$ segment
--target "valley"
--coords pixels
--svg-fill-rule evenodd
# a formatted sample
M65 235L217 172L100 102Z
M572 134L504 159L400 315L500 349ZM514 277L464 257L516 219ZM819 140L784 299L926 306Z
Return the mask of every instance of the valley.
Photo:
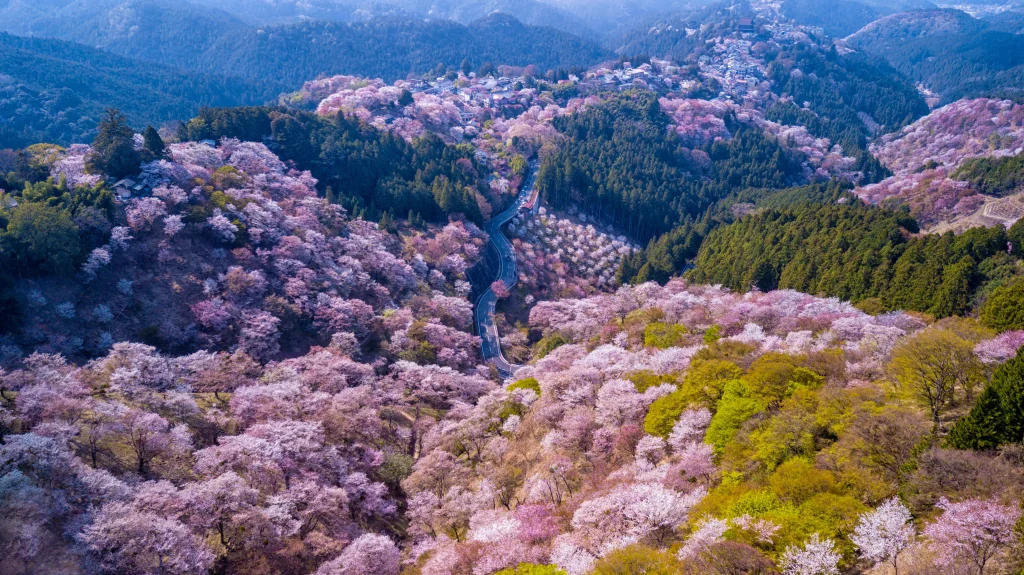
M1024 5L1012 0L946 5L924 0L592 0L310 0L12 0L0 4L0 575L1020 575L1024 570L1024 117L1020 77Z

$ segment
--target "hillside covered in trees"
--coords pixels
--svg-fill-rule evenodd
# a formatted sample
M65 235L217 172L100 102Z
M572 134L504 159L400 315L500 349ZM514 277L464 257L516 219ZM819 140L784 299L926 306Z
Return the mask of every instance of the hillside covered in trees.
M473 22L441 21L385 5L329 1L0 0L0 23L26 36L0 36L0 112L13 149L0 149L0 575L1022 575L1024 563L1024 106L997 97L960 100L929 112L934 96L898 68L785 16L795 8L807 20L823 7L800 2L643 0L401 1L401 6ZM467 15L505 5L528 14L575 15L612 39L617 55L575 34L521 23L504 14ZM844 0L835 27L893 8L881 0ZM908 19L908 38L949 33L949 20ZM1011 13L985 18L978 29L1015 35L1023 20ZM41 37L63 35L110 52ZM89 144L33 141L46 135Z
M251 25L227 13L187 3L173 3L162 0L137 0L125 3L105 3L66 7L62 10L39 13L32 20L20 17L0 18L0 29L15 34L55 38L86 44L127 57L154 62L198 72L243 78L259 88L264 101L272 100L280 93L297 89L304 82L322 75L351 74L395 80L411 74L421 75L442 65L441 74L449 68L456 69L467 57L475 69L489 63L525 66L532 64L544 71L562 66L590 65L609 55L598 44L552 28L524 25L509 15L495 14L465 25L448 20L384 14L364 21L303 20L293 23L262 26Z
M913 80L942 95L945 104L961 98L984 96L1021 98L1021 68L1024 64L1024 39L1016 30L1006 31L990 25L987 20L976 19L962 12L951 10L917 11L897 14L878 20L846 39L850 46L882 58Z
M711 204L724 197L736 186L760 188L782 188L801 174L800 165L782 146L753 127L744 129L738 122L731 127L738 132L736 137L727 141L708 141L707 135L690 150L668 126L671 120L654 96L637 91L598 107L555 120L556 128L571 139L542 164L538 185L548 201L557 208L573 204L598 217L613 221L620 229L644 243L689 219L700 217Z
M429 133L410 142L390 132L377 130L355 118L339 115L328 118L305 112L261 107L205 109L187 124L183 137L193 141L210 139L235 138L252 142L268 141L282 158L317 177L320 191L333 202L340 204L359 216L377 220L383 213L390 213L390 218L407 216L438 222L449 214L461 213L480 224L482 193L486 191L485 168L476 161L470 149L447 145L438 137Z
M978 292L992 289L1016 274L1016 259L1006 253L1007 233L1003 227L972 229L958 236L951 233L907 238L918 226L907 214L856 206L810 206L802 208L765 212L713 230L702 245L691 276L696 282L726 285L735 289L793 289L815 294L830 295L857 302L871 299L883 309L920 310L939 317L969 314L974 308Z
M224 106L263 102L263 94L251 84L237 78L197 73L122 57L69 42L26 38L0 34L0 135L0 148L21 148L40 142L63 144L90 142L95 135L96 127L107 107L118 107L139 127L192 117L203 106ZM139 97L139 90L145 91L146 97Z

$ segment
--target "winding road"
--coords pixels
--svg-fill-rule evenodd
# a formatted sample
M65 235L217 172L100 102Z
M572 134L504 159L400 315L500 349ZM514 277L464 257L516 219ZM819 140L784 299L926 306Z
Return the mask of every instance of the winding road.
M485 229L500 258L499 276L493 281L502 280L510 290L515 286L518 280L516 257L513 245L500 229L517 215L522 207L530 198L533 193L538 170L537 166L532 165L522 190L513 205L505 211L494 217L486 224ZM512 376L520 366L512 364L505 358L501 349L500 338L494 319L498 297L489 287L479 298L476 305L475 316L476 329L482 340L481 350L484 360L493 364L504 377Z

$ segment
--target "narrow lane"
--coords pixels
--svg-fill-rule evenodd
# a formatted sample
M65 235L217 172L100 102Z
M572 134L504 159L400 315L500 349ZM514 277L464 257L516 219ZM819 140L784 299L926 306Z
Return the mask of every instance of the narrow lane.
M518 281L516 255L512 244L500 229L518 214L521 208L530 198L533 192L539 167L532 164L520 194L513 205L509 209L494 217L485 225L485 230L496 249L500 260L499 275L492 281L503 280L510 291ZM497 296L489 287L480 297L476 304L475 317L476 329L482 340L482 355L484 360L495 365L501 374L507 377L513 375L520 366L512 364L504 357L501 347L500 338L494 319L496 310Z

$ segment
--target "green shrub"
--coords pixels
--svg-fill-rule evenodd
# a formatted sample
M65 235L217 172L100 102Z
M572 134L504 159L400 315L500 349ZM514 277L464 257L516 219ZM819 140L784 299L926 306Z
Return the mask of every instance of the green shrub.
M764 405L752 396L751 391L743 381L733 380L726 384L722 397L717 406L717 411L712 419L705 437L706 442L713 445L716 453L721 454L740 428L743 423L764 409Z
M534 345L534 355L537 359L541 359L559 347L570 343L569 338L560 333L554 333L544 337Z
M985 326L1000 331L1024 329L1024 278L1020 278L1005 285L994 289L983 306L980 313L980 319Z
M675 375L663 374L657 374L649 370L642 370L628 375L626 379L632 382L637 392L642 393L651 388L664 384L675 384L677 379Z
M679 391L659 398L652 403L644 420L644 429L649 435L664 437L668 436L682 412L689 406L685 393Z
M521 563L513 568L508 568L497 572L493 575L566 575L566 573L554 565L542 565L525 563Z
M528 389L533 390L539 398L541 394L541 389L539 383L535 378L530 377L528 378L521 379L506 387L509 392L519 389Z
M680 387L691 404L700 404L711 410L715 409L718 402L721 398L726 383L731 380L738 379L742 376L742 370L732 362L724 360L713 359L691 363L690 369L685 376Z
M678 347L683 343L688 331L683 325L677 324L668 324L658 322L647 325L644 330L644 345L647 347L654 347L660 349L666 349L672 347Z
M675 556L668 552L641 545L635 545L612 551L596 562L590 575L675 575L681 572L679 563Z

